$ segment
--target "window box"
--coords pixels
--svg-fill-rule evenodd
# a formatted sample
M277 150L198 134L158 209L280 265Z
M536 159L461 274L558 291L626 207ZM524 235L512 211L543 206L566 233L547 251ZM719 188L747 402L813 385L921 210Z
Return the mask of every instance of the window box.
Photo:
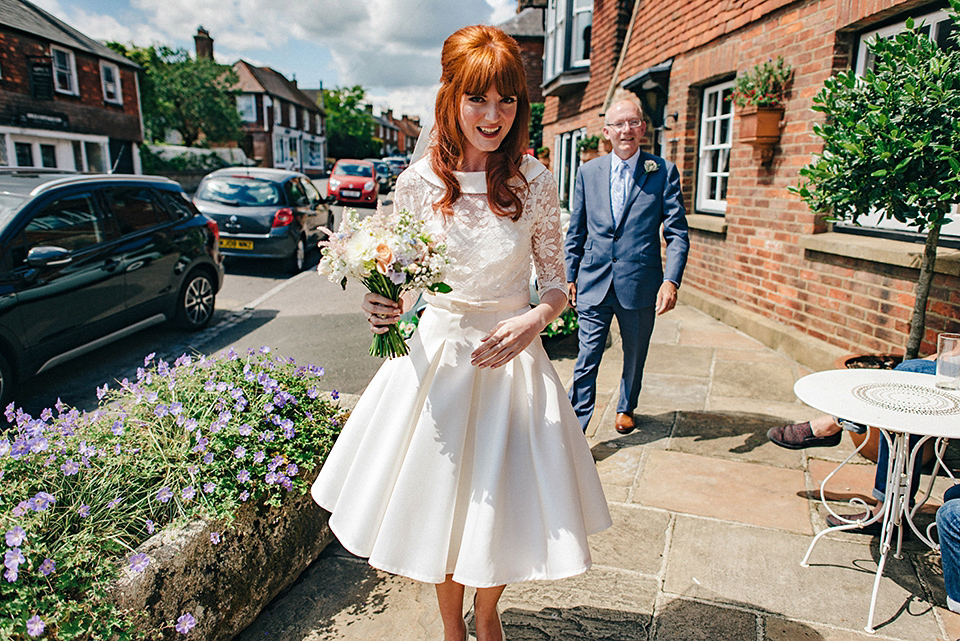
M753 147L760 156L762 162L768 162L772 159L774 146L778 143L780 139L784 109L780 107L767 107L749 106L744 108L739 112L740 124L739 141Z

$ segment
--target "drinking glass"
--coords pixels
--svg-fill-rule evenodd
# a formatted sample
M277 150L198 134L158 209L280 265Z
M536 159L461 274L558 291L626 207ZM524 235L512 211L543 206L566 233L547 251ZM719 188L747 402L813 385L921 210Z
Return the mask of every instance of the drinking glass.
M936 386L941 389L954 390L960 390L960 334L950 333L941 333L938 338L938 353L936 365Z

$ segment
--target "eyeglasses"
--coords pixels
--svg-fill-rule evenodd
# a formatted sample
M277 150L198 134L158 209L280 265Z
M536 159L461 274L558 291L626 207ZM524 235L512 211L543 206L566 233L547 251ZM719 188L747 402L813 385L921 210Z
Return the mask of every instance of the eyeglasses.
M632 129L639 128L643 122L638 119L631 119L633 120L619 121L615 123L606 123L606 126L618 132L626 131L628 128Z

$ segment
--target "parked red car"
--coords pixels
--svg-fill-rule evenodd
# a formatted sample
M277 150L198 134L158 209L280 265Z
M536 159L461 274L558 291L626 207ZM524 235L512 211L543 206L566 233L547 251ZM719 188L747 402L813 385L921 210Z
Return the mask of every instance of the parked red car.
M328 197L334 198L339 203L345 204L349 203L356 204L375 205L378 192L378 183L374 166L372 162L364 160L346 159L341 159L336 162L328 181Z

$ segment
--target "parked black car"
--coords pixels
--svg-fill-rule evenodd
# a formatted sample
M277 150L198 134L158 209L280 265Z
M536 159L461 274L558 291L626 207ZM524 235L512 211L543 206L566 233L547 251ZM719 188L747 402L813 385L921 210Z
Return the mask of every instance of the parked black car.
M217 170L204 177L197 189L193 201L197 208L216 222L220 231L220 249L226 256L241 256L255 258L271 258L283 260L291 272L298 273L304 268L308 248L314 248L323 235L319 227L333 228L334 219L332 209L307 176L297 172L278 169L237 167Z
M389 164L381 160L373 158L367 158L365 159L373 163L377 178L379 193L388 193L393 187L395 181L395 177Z
M196 211L178 183L164 178L144 176L62 174L33 169L0 171L0 404L9 399L15 383L163 320L171 320L185 328L195 330L206 326L214 315L215 297L223 282L222 260L217 246L218 232L216 224Z

